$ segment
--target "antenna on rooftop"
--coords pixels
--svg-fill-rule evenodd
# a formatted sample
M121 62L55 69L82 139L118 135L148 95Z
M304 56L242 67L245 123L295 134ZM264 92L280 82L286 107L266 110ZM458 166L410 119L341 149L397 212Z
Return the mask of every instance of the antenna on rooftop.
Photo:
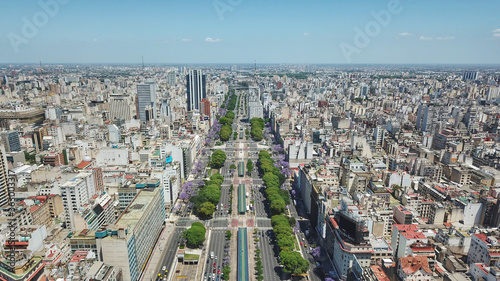
M144 58L142 55L142 69L144 72Z

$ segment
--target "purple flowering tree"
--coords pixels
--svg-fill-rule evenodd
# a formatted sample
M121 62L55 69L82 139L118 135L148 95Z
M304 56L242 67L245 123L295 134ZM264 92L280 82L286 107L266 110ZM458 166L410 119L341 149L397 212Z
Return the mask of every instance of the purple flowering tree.
M284 149L283 148L280 144L278 144L274 146L274 150L278 152L280 152Z
M190 198L190 195L185 192L186 191L181 191L179 194L179 199L184 200L184 201Z
M321 254L321 247L318 246L318 247L312 249L311 252L310 252L312 256L316 258L320 256Z

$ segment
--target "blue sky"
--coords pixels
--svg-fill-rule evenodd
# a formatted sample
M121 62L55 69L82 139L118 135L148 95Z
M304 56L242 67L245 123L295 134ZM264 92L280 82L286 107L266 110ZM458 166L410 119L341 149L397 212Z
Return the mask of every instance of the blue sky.
M330 1L282 0L271 1L251 0L186 0L182 1L160 0L133 1L129 0L65 0L5 1L1 5L4 12L1 18L0 63L36 63L40 61L47 63L140 63L143 55L145 63L253 63L255 59L259 63L466 63L474 64L500 64L500 1L492 0L471 1L457 0L374 0ZM391 15L378 20L375 14ZM49 3L49 10L42 4Z

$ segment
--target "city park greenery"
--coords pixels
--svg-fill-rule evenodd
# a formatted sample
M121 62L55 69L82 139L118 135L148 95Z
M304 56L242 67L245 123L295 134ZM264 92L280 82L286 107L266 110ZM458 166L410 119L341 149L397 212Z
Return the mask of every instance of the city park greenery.
M204 185L200 186L199 189L198 194L191 197L189 202L193 203L193 213L202 218L208 218L212 216L215 211L215 207L218 203L220 199L221 195L221 185L224 179L220 173L215 173L217 174L212 175L209 180L204 181Z
M184 237L186 239L186 243L189 248L198 248L205 240L205 238L206 230L202 223L198 222L194 222L191 227L183 232L183 239Z
M248 159L247 162L246 167L248 172L250 173L253 169L254 168L253 163L251 159Z
M263 174L263 181L266 188L265 192L270 204L270 210L273 215L271 221L272 226L275 234L278 247L280 251L280 256L284 272L292 274L299 274L307 272L309 266L309 262L303 258L298 252L294 251L296 240L293 235L294 233L292 227L296 222L294 218L285 216L286 205L290 204L290 195L288 191L280 188L286 180L286 176L281 173L279 168L275 166L275 162L267 151L263 150L259 152L258 166L261 174Z
M251 129L250 134L253 140L254 139L255 141L259 141L263 139L264 120L261 118L253 117L255 118L250 119Z
M224 164L225 161L227 157L224 151L220 150L215 150L217 151L214 151L211 157L211 160L209 164L211 168L217 169L221 168Z

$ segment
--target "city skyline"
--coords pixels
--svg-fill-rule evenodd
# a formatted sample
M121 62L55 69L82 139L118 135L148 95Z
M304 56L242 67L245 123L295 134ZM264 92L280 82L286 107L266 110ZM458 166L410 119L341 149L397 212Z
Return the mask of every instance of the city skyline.
M262 63L319 64L500 64L500 25L495 20L495 12L500 7L500 3L493 1L472 2L460 1L423 2L395 0L373 2L343 3L339 1L320 1L313 3L290 3L283 1L264 2L260 1L231 1L221 0L198 2L187 5L183 3L151 1L146 4L123 1L120 7L111 2L43 0L36 2L8 2L3 5L11 12L3 17L4 27L1 33L4 40L0 41L0 63L114 63L140 63L143 55L145 64L168 63L174 64L249 63L255 61Z

